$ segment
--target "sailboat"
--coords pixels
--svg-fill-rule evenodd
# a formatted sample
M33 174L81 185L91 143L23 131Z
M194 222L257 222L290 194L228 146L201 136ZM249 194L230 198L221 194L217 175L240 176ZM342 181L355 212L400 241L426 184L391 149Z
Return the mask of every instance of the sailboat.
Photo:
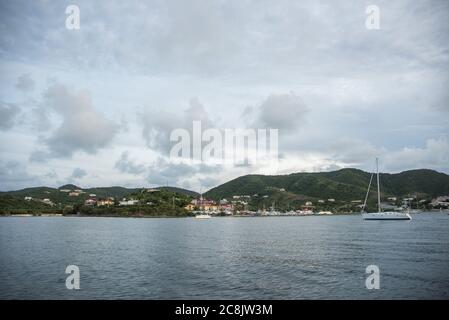
M364 220L410 220L412 219L409 213L407 212L383 211L382 212L380 197L381 197L380 188L378 158L376 158L377 184L378 212L374 212L370 213L364 212L366 205L367 200L373 176L372 174L368 187L368 189L362 211L362 216Z
M203 204L203 199L202 194L201 192L200 199L200 210L201 208L200 214L195 215L195 218L198 219L209 219L212 217L206 212L205 212Z

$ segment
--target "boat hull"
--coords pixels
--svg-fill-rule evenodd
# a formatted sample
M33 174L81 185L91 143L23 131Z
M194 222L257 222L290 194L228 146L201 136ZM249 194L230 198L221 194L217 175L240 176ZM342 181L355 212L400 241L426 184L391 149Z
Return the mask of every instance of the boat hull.
M196 215L195 218L198 219L210 219L211 217L210 215L202 214L198 214L200 215Z
M362 216L364 220L412 220L411 215L407 213L395 212L382 212L378 213L362 213Z

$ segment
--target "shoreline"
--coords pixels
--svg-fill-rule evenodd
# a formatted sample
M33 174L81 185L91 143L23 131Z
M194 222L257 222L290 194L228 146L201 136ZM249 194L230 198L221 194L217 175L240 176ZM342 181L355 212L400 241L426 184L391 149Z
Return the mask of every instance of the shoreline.
M157 218L184 218L195 218L195 216L173 216L169 215L145 216L136 216L114 215L73 215L51 214L42 214L38 215L28 214L10 214L8 215L0 215L0 217L10 217L33 218L47 218L51 217L55 218L60 218L64 217L73 218L79 217L84 218ZM344 216L353 216L360 215L360 213L336 213L338 214L326 215L311 214L309 215L292 215L266 216L258 215L254 216L246 215L238 215L216 216L212 216L212 218L270 218L301 217L321 217ZM428 213L437 214L449 214L449 211L438 211L424 211L420 213L416 213L413 215L423 213L430 214Z

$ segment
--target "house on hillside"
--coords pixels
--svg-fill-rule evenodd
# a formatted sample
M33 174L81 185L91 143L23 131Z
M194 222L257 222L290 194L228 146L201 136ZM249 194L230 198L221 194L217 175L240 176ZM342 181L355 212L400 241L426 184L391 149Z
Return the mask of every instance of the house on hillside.
M228 212L232 212L234 209L234 205L232 204L220 204L219 207L219 211Z
M109 197L105 199L99 199L97 202L97 206L113 206L114 204L114 199L113 197Z
M95 206L96 202L97 202L96 199L92 198L88 198L90 199L86 199L84 203L87 206Z
M199 203L200 210L205 211L217 211L218 209L218 205L214 202L216 201L204 199Z
M312 212L315 208L315 207L311 201L306 201L305 205L302 205L301 207L303 211L307 211Z
M41 202L48 205L53 206L54 204L50 199L46 198L41 201Z
M435 199L432 200L431 204L432 206L437 208L439 207L443 207L448 208L449 206L449 196L440 196Z
M219 206L215 201L207 199L201 197L198 199L194 199L187 205L184 207L188 210L194 210L194 208L198 208L203 211L217 211L219 208Z

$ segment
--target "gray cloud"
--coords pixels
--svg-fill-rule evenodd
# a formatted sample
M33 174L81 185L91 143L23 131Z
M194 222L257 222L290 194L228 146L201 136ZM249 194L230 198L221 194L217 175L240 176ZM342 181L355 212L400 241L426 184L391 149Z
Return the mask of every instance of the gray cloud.
M177 163L179 164L172 163L160 157L150 166L148 171L147 178L148 182L152 184L159 185L176 185L183 179L191 176L198 172L198 168L182 163Z
M204 190L207 190L220 184L220 179L216 178L208 177L203 177L205 178L200 178L198 179L200 184Z
M195 164L177 163L166 160L165 158L160 157L148 167L147 176L147 181L152 184L159 185L166 185L167 183L170 185L184 185L195 179L199 180L205 179L204 175L218 173L221 167L217 165ZM203 180L207 182L212 180Z
M82 12L81 29L74 33L64 28L64 9L68 2L56 2L49 6L44 2L18 1L1 3L1 20L5 29L0 38L0 46L4 56L26 56L41 61L51 61L64 66L76 66L88 70L92 68L103 70L112 68L147 74L171 72L222 75L247 72L251 77L270 76L278 78L324 70L331 76L341 73L355 73L386 70L392 67L443 66L447 63L447 14L449 7L447 1L434 1L429 5L413 1L390 1L380 0L375 3L381 8L381 31L371 32L364 26L366 2L327 1L280 1L273 3L269 1L211 2L196 0L188 1L153 1L149 3L129 1L125 4L119 1L97 2L77 0ZM417 26L414 31L410 33L410 26Z
M146 171L145 165L141 164L137 164L129 158L129 152L125 151L124 151L116 162L114 167L123 173L127 173L137 175L141 174Z
M5 102L0 102L0 130L6 130L10 129L14 126L16 117L20 112L20 108L13 104L3 103Z
M29 187L34 186L40 184L40 179L35 175L30 174L28 172L23 164L16 161L0 161L0 188L5 191L18 189L25 185Z
M66 1L0 1L0 69L0 92L4 101L13 102L15 107L0 106L0 150L5 160L17 159L36 150L29 159L42 161L52 158L52 167L79 166L79 159L90 161L96 153L99 159L89 165L110 172L99 177L99 183L113 181L141 183L139 174L153 181L174 183L179 173L178 183L199 187L209 177L225 180L243 172L256 172L254 167L236 167L208 172L209 167L177 165L170 163L140 164L127 155L118 159L105 159L101 151L110 146L120 153L132 147L149 147L151 160L167 155L170 149L169 134L175 128L191 129L193 119L202 119L204 128L257 127L279 128L279 145L285 170L316 170L350 166L371 169L373 156L380 154L389 169L397 170L420 166L436 168L448 172L440 136L449 138L448 102L449 64L449 1L433 0L429 3L410 0L376 1L380 9L381 30L372 31L365 29L366 1L274 1L263 0L233 1L171 0L137 1L75 1L81 10L81 30L67 30L64 25ZM81 83L95 96L95 103L91 102L89 94L55 85L55 77L65 83ZM43 101L34 102L31 89L51 85ZM207 109L196 99L185 107L181 102L198 94L207 104ZM149 105L134 119L129 109L136 106ZM36 172L48 172L48 165L33 163ZM118 127L128 128L118 137ZM77 154L72 166L68 158ZM119 121L121 113L126 115L126 121Z
M85 177L87 174L88 173L84 170L80 168L75 168L72 173L70 178L73 179L79 179Z
M44 95L44 108L46 108L62 118L61 125L51 132L50 136L44 138L42 142L46 145L48 151L37 150L31 157L32 160L37 160L49 157L71 157L76 151L83 151L90 154L95 154L98 150L107 146L112 140L119 129L118 125L108 119L105 115L94 108L90 95L87 91L75 93L70 92L68 88L62 85L55 85L47 89Z
M328 153L330 159L340 162L355 166L363 164L366 162L371 162L375 157L380 155L384 150L375 147L368 142L355 138L337 138L324 144Z
M24 92L29 92L33 90L35 86L35 81L32 79L30 74L29 73L23 74L22 75L18 77L15 87Z
M184 129L191 133L194 119L201 121L202 128L203 130L210 127L212 123L204 106L199 100L198 98L192 98L189 103L189 106L182 112L178 113L174 113L158 110L147 110L139 116L142 126L142 135L148 147L161 152L165 155L169 153L172 143L170 143L170 135L173 130L180 128Z
M48 172L43 176L44 178L49 179L54 181L56 181L54 180L58 178L58 175L54 169L52 169L52 170Z
M269 128L278 129L282 132L294 131L302 126L305 120L305 115L309 110L300 97L292 93L288 94L271 94L258 108L253 111L257 113L254 125L257 128ZM246 112L248 112L247 108Z

